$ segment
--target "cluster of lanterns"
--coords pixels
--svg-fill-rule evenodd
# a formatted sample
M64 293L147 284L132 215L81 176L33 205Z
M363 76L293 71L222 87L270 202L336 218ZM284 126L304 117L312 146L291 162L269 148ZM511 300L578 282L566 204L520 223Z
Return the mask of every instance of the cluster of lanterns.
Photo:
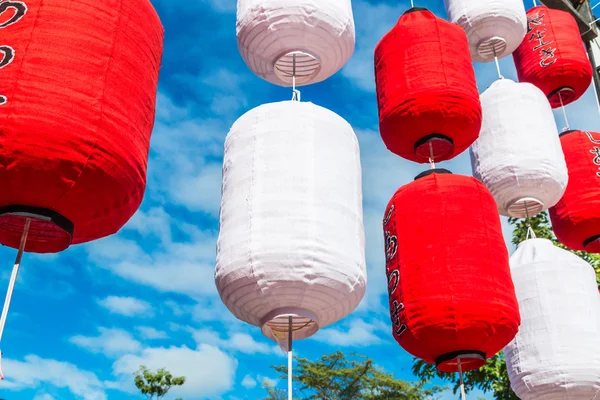
M526 12L520 0L445 0L450 23L423 8L411 7L374 50L381 137L390 152L416 163L430 163L433 167L396 191L385 212L383 222L390 311L394 337L406 351L451 373L477 369L504 348L512 387L521 399L591 399L600 389L600 300L590 265L541 238L524 241L510 260L498 215L525 218L549 209L556 237L570 249L600 253L600 134L568 129L559 136L551 110L578 100L591 83L592 71L573 18L567 13L538 6ZM222 300L237 318L256 326L288 352L290 373L292 341L306 338L353 312L364 296L367 280L359 145L351 125L331 111L300 99L298 87L323 81L338 71L354 53L355 31L350 0L238 0L237 33L239 49L249 68L269 83L292 88L292 100L265 104L249 111L235 122L225 140L222 195L215 281ZM63 7L58 0L0 1L0 73L0 244L19 249L0 323L1 339L22 252L53 253L116 233L138 209L143 197L163 38L161 22L148 0L128 0L123 8L106 8L94 0L79 0L77 8ZM513 53L520 83L501 78L479 96L472 61L497 61ZM450 160L470 148L474 177L459 176L435 167L435 162Z
M600 389L600 363L594 349L600 345L600 303L590 265L542 239L526 240L511 259L503 238L499 215L527 218L549 209L558 239L573 249L600 251L600 135L578 131L559 133L551 110L577 100L591 83L591 68L572 17L567 13L536 6L527 13L521 0L445 0L450 21L441 20L425 8L411 7L375 48L375 72L381 136L389 151L407 160L433 166L396 192L385 211L383 223L390 312L394 337L405 350L447 372L464 372L482 367L488 358L506 349L512 385L521 398L588 398ZM276 0L238 0L237 31L239 49L249 68L266 81L293 89L292 101L262 105L246 113L232 126L225 143L221 210L215 279L222 300L236 317L258 327L289 353L288 370L291 374L292 341L306 338L349 314L362 300L366 283L359 148L352 127L335 113L302 101L297 86L321 82L345 65L354 48L354 25L350 1L299 0L292 3ZM478 91L472 61L496 61L499 78L481 96ZM474 177L459 176L434 165L453 158L470 148ZM502 78L498 59L514 53L520 83ZM559 340L577 337L578 343L568 346Z
M355 43L354 22L350 0L325 1L321 0L239 0L237 12L237 36L240 53L248 66L256 75L274 84L292 88L292 100L262 105L249 111L234 123L225 141L221 208L215 277L217 289L224 303L237 318L260 328L265 336L276 341L288 355L288 397L292 399L292 341L311 337L320 329L344 318L358 306L366 290L365 236L363 223L361 167L358 140L351 126L341 117L329 110L308 102L301 102L297 87L323 81L338 71L352 55Z
M95 0L79 0L76 6L68 7L58 0L8 0L0 3L0 202L0 244L19 249L0 322L0 340L4 329L11 297L23 252L56 253L76 244L92 241L116 233L139 208L145 189L149 146L154 120L157 86L163 47L163 29L158 15L148 0L129 0L121 7L108 7Z
M541 239L527 239L510 259L502 236L499 215L525 219L549 209L556 237L570 249L600 253L600 134L568 130L559 135L551 108L562 107L580 98L592 82L592 71L574 18L568 13L537 5L526 13L521 0L444 0L451 22L440 19L424 8L413 7L406 12L375 48L375 65L381 136L389 151L416 163L431 162L432 169L417 176L414 182L400 188L389 203L383 218L390 310L394 337L405 350L447 372L461 372L481 368L486 359L505 349L512 388L521 399L592 399L600 390L600 301L592 267L580 258ZM435 162L451 159L470 147L474 178L452 175L449 171L435 168ZM472 62L496 61L499 78L482 95L478 94ZM498 59L513 53L520 83L502 78Z

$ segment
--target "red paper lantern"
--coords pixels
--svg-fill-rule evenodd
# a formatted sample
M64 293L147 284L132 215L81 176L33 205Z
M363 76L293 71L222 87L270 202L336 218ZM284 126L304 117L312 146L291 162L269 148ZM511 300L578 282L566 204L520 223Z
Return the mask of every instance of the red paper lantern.
M542 90L548 98L553 108L561 107L561 98L564 105L574 102L584 94L592 80L592 68L582 41L579 29L574 17L567 12L549 8L544 6L540 6L530 9L527 14L528 24L528 32L523 42L513 54L519 81L533 84Z
M585 132L574 130L562 133L560 138L569 173L569 181L564 195L557 205L549 210L554 232L559 241L571 249L596 253L600 253L600 133Z
M415 162L426 163L432 153L436 162L451 159L468 148L478 137L482 120L482 111L466 34L461 27L438 18L425 8L412 8L403 15L391 31L386 34L377 46L375 52L375 72L379 111L381 136L388 149L399 156Z
M394 337L403 348L414 356L435 364L442 372L458 372L456 360L460 359L464 371L478 368L485 364L485 360L500 351L516 336L520 323L519 309L509 267L509 256L504 240L496 204L491 194L482 183L471 177L452 175L447 170L432 170L418 176L414 182L400 188L389 203L383 223L385 236L390 305Z
M62 0L8 0L0 3L0 186L0 244L18 248L26 216L33 217L25 251L45 253L63 250L71 244L86 242L116 233L140 206L145 188L150 135L153 127L157 84L162 51L163 31L159 18L149 0L106 1L82 0L66 2Z

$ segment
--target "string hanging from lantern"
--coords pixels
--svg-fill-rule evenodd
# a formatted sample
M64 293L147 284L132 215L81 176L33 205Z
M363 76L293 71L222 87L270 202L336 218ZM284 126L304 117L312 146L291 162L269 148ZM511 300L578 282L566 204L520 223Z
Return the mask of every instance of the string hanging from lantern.
M461 396L461 400L466 400L466 395L463 377L463 374L461 362L461 358L459 356L457 360L460 384Z
M564 132L570 129L570 125L568 119L565 107L563 103L562 96L561 92L559 90L558 94L564 119L565 121L565 127L563 128L563 132Z
M411 2L411 8L414 8L414 0L409 1Z
M288 400L293 400L292 390L293 386L293 377L292 373L293 359L292 346L292 342L293 326L292 328L293 321L293 317L289 315L288 320L288 347L289 345L288 352Z
M429 160L431 168L433 171L436 167L434 158L432 141L429 142L430 154Z
M0 343L2 342L2 338L14 289L26 243L31 221L32 220L27 216L21 238L20 244L10 279L2 312L0 319ZM1 349L0 352L0 380L4 380L1 367Z
M491 46L494 54L494 58L498 75L499 79L504 79L504 78L501 73L500 65L499 64L499 60L497 56L496 49L494 43L492 42Z
M537 237L534 230L533 229L531 223L531 221L528 209L528 204L526 200L524 203L526 215L526 222L527 230L526 239L524 240L529 240L529 238L536 239Z
M534 7L537 7L537 3L536 0L533 0L533 3Z
M296 54L293 54L293 62L292 83L292 89L293 93L292 97L292 101L301 101L301 95L300 91L296 89Z

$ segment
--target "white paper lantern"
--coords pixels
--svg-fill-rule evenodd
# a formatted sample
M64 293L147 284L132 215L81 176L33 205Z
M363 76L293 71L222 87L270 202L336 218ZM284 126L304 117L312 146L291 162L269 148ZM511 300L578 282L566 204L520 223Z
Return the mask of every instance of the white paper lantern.
M351 4L351 0L238 0L237 17L237 35L240 52L246 63L253 72L262 78L276 85L292 86L293 64L294 56L296 60L296 85L300 86L323 81L337 72L349 59L353 53L355 44L355 28Z
M285 101L260 106L246 113L234 124L225 141L222 196L215 280L222 300L237 318L260 327L267 337L279 339L287 333L287 315L293 315L294 340L309 337L318 330L343 318L355 309L364 295L366 284L365 242L363 222L360 153L357 139L351 126L341 117L326 109L307 102Z
M516 337L505 349L506 362L512 389L521 400L591 400L600 398L600 299L593 268L577 256L554 246L550 241L543 239L533 239L522 243L511 258L511 269L519 303L522 320L520 330Z
M563 195L568 182L568 172L557 129L551 107L541 90L528 83L516 83L506 78L495 82L481 96L483 120L480 138L471 146L471 157L474 176L483 182L491 191L495 198L501 215L524 218L528 215L532 216L555 205Z
M473 60L479 62L486 62L494 59L494 50L498 58L509 55L520 45L527 31L527 18L523 0L444 0L449 19L453 22L462 26L466 33L469 41Z

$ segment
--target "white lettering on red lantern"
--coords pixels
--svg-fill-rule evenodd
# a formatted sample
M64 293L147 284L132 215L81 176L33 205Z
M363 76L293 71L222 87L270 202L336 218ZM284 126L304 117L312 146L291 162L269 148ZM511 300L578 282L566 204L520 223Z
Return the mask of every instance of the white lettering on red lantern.
M28 9L26 4L21 1L0 1L0 21L2 21L2 17L8 13L13 12L4 22L0 22L0 29L6 28L20 21L26 14ZM14 49L8 45L0 45L0 69L1 69L9 65L13 62L15 55ZM0 106L6 104L8 100L6 96L0 94Z
M593 161L595 165L599 166L599 171L600 169L600 148L596 146L594 146L590 151L591 153L595 155ZM600 144L600 140L595 140L590 132L586 132L587 135L590 141L594 144ZM600 177L600 171L595 174L599 177Z

